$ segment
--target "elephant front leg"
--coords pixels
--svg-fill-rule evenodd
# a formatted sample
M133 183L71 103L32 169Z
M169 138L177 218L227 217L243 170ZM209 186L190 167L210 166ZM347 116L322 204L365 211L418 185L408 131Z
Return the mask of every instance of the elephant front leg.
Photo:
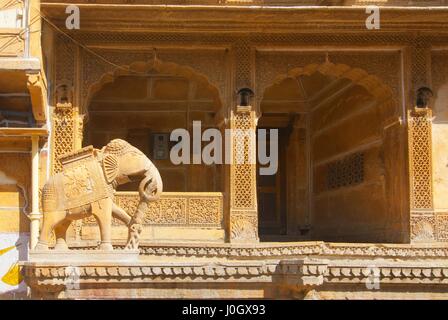
M40 235L38 243L35 248L37 250L48 250L48 243L50 235L54 228L64 220L66 216L66 211L53 211L51 212L45 212L44 215L43 224Z
M92 212L98 222L100 229L101 239L100 250L113 250L111 239L112 210L112 199L107 198L99 201L92 205Z

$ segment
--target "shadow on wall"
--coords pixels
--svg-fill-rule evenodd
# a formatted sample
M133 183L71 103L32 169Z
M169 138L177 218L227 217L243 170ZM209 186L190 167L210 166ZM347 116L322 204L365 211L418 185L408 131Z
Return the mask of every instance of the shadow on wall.
M29 233L20 231L27 230L27 227L22 224L27 224L27 219L25 215L28 205L25 189L18 184L16 180L8 176L4 173L0 171L0 197L1 201L0 206L0 299L5 298L13 298L24 297L26 293L26 285L23 279L19 265L19 261L27 260L29 239Z
M448 129L448 83L446 83L439 87L436 93L435 98L433 111L432 136L432 142L433 178L433 185L434 207L437 209L444 209L448 208L448 199L446 195L448 192Z
M445 84L439 88L436 94L434 105L434 118L433 123L436 124L448 123L448 83Z

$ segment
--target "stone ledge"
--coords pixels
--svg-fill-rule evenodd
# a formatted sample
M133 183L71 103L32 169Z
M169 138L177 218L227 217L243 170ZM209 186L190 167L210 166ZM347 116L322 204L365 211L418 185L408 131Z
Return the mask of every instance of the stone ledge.
M280 243L235 244L223 243L184 243L156 244L143 241L140 244L140 254L144 256L214 257L232 258L239 259L251 259L259 257L266 259L275 259L281 257L295 257L307 255L318 255L327 257L337 257L344 256L368 258L373 257L419 258L448 258L448 244L365 244L343 243L331 243L318 241L302 242ZM74 250L87 251L94 250L96 246L96 242L83 243L79 243L71 248ZM116 243L115 248L124 248L124 243Z
M50 293L56 298L60 294L65 297L74 296L82 298L99 298L109 290L129 290L134 293L142 292L136 296L144 299L146 291L161 285L175 287L182 285L213 287L232 287L235 283L255 286L259 288L286 288L292 292L304 294L310 291L323 289L327 286L348 285L362 287L375 275L382 285L398 288L403 285L411 285L409 290L417 292L427 285L448 289L448 261L437 261L423 262L418 260L410 261L396 261L392 259L386 261L370 260L356 261L319 259L317 256L300 259L287 259L272 261L259 260L249 261L206 261L200 262L196 259L186 259L180 262L148 262L122 263L88 262L75 267L59 262L35 263L23 262L25 280L35 293L44 297ZM76 288L68 287L68 279L74 268L76 269ZM372 268L377 269L373 274Z
M0 57L0 71L28 71L32 72L33 71L37 73L41 70L41 64L38 58L4 58Z
M74 254L72 250L57 250L39 251L33 250L29 252L29 258L28 263L33 264L35 263L40 264L53 263L70 265L84 263L91 263L93 260L96 263L106 262L113 263L130 263L138 261L139 251L137 250L116 250L112 251L98 250L92 250L79 252Z
M21 263L24 269L25 281L35 291L56 292L71 289L67 288L69 277L76 273L76 284L81 290L86 286L90 288L93 286L99 288L112 285L129 286L130 290L134 290L136 283L140 286L151 286L157 283L230 283L238 282L247 283L289 283L297 285L321 284L326 267L325 262L306 258L288 261L279 261L268 263L261 261L245 262L237 261L215 262L203 262L189 261L174 263L170 262L150 263L146 262L126 263L113 263L92 262L76 265L60 262L27 262Z

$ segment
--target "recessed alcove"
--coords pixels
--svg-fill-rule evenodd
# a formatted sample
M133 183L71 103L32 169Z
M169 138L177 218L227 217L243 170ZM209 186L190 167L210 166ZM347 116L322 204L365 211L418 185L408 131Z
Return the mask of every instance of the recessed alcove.
M262 241L283 241L316 240L343 242L406 242L408 230L407 219L400 205L404 187L397 184L403 177L405 168L404 156L399 128L391 135L388 126L399 111L391 95L374 95L376 88L383 85L378 80L369 82L371 87L335 73L328 72L324 69L312 72L290 75L266 88L260 104L260 117L257 128L279 129L279 168L277 174L271 177L258 176L257 184L260 237ZM347 67L346 75L354 70Z
M170 142L169 136L172 131L179 128L187 129L192 134L192 121L201 121L202 130L216 127L216 114L221 106L220 101L210 89L200 82L183 77L154 72L146 76L137 75L120 76L112 82L106 84L92 96L88 109L88 119L84 141L84 145L92 144L95 148L100 148L113 139L118 138L124 139L144 152L153 162L160 171L164 184L164 191L173 192L199 192L222 191L221 165L184 164L176 165L170 161L169 150L177 142ZM120 191L136 190L136 184L128 184L121 187ZM156 139L164 139L159 146L161 153L155 154L158 143Z

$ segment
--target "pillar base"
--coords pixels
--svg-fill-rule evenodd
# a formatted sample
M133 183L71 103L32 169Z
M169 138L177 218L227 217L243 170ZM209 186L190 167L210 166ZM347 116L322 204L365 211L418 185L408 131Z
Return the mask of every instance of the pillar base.
M235 243L242 242L246 243L248 242L255 243L259 242L258 231L258 214L256 210L231 210L230 221L230 236L229 238L230 242Z

